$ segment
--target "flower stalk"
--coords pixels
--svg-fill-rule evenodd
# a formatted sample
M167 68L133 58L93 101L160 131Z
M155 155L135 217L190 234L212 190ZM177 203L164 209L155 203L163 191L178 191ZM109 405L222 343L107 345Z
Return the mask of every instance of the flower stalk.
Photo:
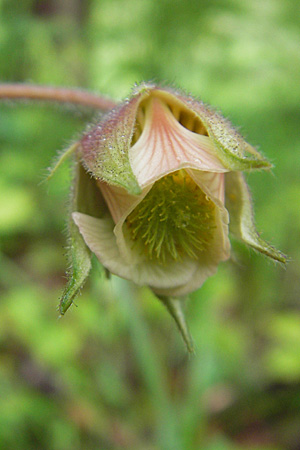
M117 104L116 102L103 96L78 89L63 88L57 87L51 87L27 84L15 84L5 83L0 85L0 99L5 100L25 100L48 101L58 103L79 105L85 107L107 111L115 107Z

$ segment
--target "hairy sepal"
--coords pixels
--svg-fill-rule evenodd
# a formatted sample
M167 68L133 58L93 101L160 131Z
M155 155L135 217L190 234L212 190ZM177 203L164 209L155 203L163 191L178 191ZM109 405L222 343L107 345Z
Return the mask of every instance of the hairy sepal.
M194 353L194 349L193 340L190 333L186 320L184 310L184 306L185 298L177 298L165 296L162 296L155 294L157 297L164 305L175 321L176 325L186 345L186 347L189 353Z
M238 172L234 172L225 174L226 198L226 208L228 209L230 217L230 223L229 230L235 237L273 260L278 261L284 264L287 262L286 256L262 239L258 233L255 226L251 195L247 184L242 174Z
M63 315L72 304L75 298L84 284L87 278L91 268L91 252L84 241L77 227L70 216L68 227L69 236L68 254L68 258L70 267L68 273L68 282L66 286L60 302L59 309L60 314ZM77 163L74 183L72 191L71 208L71 213L77 211L99 217L107 210L103 200L100 192L96 185L96 182L85 171L81 164Z
M49 181L55 174L60 167L68 158L72 156L77 149L78 147L78 142L76 142L73 144L65 150L58 154L58 155L53 162L52 166L48 168L48 174L46 180Z
M140 195L141 189L131 167L129 159L129 150L134 130L136 113L139 102L139 95L126 102L110 112L104 119L95 126L89 129L80 141L79 150L79 154L83 164L93 177L106 183L124 188L129 193L133 195Z

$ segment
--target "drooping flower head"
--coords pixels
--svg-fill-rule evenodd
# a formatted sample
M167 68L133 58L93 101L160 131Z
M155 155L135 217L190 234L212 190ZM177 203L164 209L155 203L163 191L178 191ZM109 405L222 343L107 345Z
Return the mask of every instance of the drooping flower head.
M250 194L241 172L245 170L270 168L270 163L242 138L226 119L203 103L177 91L148 84L143 84L134 90L132 97L121 104L96 125L89 128L77 145L78 170L72 209L71 235L73 270L62 304L62 313L68 307L87 275L90 267L90 252L94 253L108 271L141 285L147 285L161 298L185 295L200 287L206 279L216 271L219 263L230 257L229 229L247 244L276 260L284 262L284 256L262 240L257 233L254 225Z

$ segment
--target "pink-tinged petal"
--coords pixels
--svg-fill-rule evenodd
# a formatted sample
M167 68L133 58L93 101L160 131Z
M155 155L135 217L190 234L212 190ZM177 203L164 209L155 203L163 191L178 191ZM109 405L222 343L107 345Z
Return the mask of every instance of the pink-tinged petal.
M148 285L163 289L168 289L179 286L188 282L197 270L197 262L191 259L187 259L181 263L176 262L172 263L167 266L160 265L155 262L138 262L135 264L129 264L122 256L117 245L115 235L113 231L114 227L113 221L109 218L103 219L98 219L81 213L75 212L72 217L87 245L105 267L111 272L123 278L131 280L140 285Z
M141 135L129 151L129 156L132 169L139 183L142 187L169 173L177 170L181 168L192 168L204 171L217 172L226 172L227 170L215 154L212 142L209 137L192 132L180 124L176 119L168 107L160 98L153 96L149 101L145 108L145 117L143 130Z
M175 98L179 105L186 107L190 112L195 114L201 121L213 143L214 153L230 171L238 171L261 168L264 169L270 169L272 166L269 161L264 158L254 147L247 143L229 121L211 107L196 99L179 91L169 88L164 88L156 87L155 90L162 97L169 99L172 97Z

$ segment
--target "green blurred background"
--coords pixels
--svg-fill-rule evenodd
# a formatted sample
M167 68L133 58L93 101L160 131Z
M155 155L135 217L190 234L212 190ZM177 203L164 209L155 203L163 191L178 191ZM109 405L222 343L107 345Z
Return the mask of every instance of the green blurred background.
M167 82L180 86L221 110L276 166L272 173L254 173L247 176L255 201L256 221L265 238L290 256L287 270L234 243L235 261L221 265L217 274L192 296L186 311L196 348L196 355L189 357L171 319L163 307L146 288L138 288L114 277L108 282L96 260L91 277L74 307L59 321L56 307L65 282L65 235L70 169L66 164L49 183L41 183L56 151L64 148L78 136L92 117L90 111L75 108L12 102L1 102L0 139L0 266L0 449L75 450L79 449L182 450L300 450L300 324L299 303L300 281L299 244L300 216L299 135L300 65L298 0L202 0L196 1L156 0L0 0L0 81L31 82L50 85L83 87L120 99L127 95L135 82L150 80Z

